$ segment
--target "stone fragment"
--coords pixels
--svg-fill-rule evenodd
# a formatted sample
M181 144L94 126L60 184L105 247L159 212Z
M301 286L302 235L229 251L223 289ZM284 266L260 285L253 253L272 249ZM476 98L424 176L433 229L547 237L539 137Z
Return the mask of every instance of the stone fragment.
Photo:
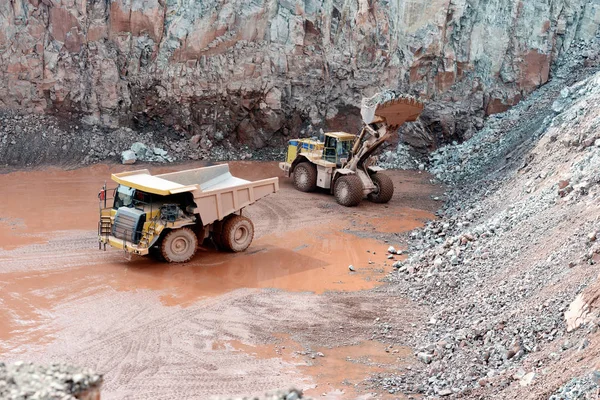
M122 164L133 164L137 161L137 157L135 152L131 150L126 150L121 153L121 156Z

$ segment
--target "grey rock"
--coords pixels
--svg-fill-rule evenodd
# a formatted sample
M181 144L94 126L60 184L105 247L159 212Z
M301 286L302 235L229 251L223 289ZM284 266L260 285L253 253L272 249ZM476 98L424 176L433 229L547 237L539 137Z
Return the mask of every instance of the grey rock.
M137 161L137 157L135 152L131 150L126 150L121 153L121 156L122 164L133 164Z

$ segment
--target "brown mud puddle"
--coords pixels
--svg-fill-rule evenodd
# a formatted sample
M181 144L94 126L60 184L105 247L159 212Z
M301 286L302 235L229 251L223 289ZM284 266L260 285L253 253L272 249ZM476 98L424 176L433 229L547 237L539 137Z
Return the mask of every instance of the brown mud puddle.
M304 391L307 396L326 399L358 399L387 398L383 394L377 393L370 394L362 384L364 380L373 374L397 372L407 365L413 353L410 348L402 346L390 346L382 343L371 341L366 341L353 345L330 348L321 347L311 348L304 347L295 341L287 334L275 334L276 344L267 344L252 346L236 340L213 343L213 350L230 349L236 351L240 351L259 359L280 359L287 368L294 369L303 375L312 377L312 382L308 383ZM397 394L392 398L399 398Z
M358 217L353 226L358 227L358 231L374 231L384 233L398 233L410 231L424 225L426 221L436 218L431 212L423 210L406 207L401 207L389 210L386 217L374 217L374 218L362 216Z
M389 172L402 191L387 205L374 205L366 201L357 208L348 209L337 205L333 197L323 193L305 194L296 192L288 179L280 178L280 192L249 208L259 233L247 252L238 254L220 253L209 247L201 249L191 262L183 265L161 263L145 257L126 258L119 250L98 251L95 242L98 213L97 191L113 172L147 168L146 166L98 165L71 171L52 169L0 175L0 186L6 195L0 205L0 353L26 353L28 344L42 345L53 341L58 327L53 323L58 306L77 303L84 299L125 291L147 291L159 298L163 306L187 307L204 298L216 296L239 289L271 288L299 292L355 291L373 288L381 284L380 279L388 273L394 260L388 260L386 251L389 244L399 248L399 243L386 244L361 233L400 233L416 228L435 216L428 211L435 209L435 202L428 202L431 189L417 173ZM355 346L310 349L315 353L322 352L326 357L314 357L289 338L281 338L285 345L248 346L237 341L221 344L263 358L283 358L304 374L313 377L317 386L307 391L309 395L327 398L359 398L354 386L373 373L392 371L408 357L407 349L397 347L398 353L387 353L384 344L363 342ZM276 163L237 162L229 164L233 175L252 180L281 175ZM43 258L44 268L20 267L21 262L44 252L61 254L52 258ZM199 167L205 163L194 163L184 166L148 167L156 173ZM51 239L60 242L58 247L49 246L40 253L31 252L28 245L46 242ZM67 233L90 234L71 249ZM10 261L15 268L3 271L2 260ZM353 264L355 273L348 269Z
M218 295L241 288L272 288L290 291L322 293L329 291L355 291L368 289L381 285L380 279L391 269L386 258L385 245L375 240L361 238L343 232L342 225L318 225L308 229L264 236L254 242L246 252L234 254L219 252L209 248L202 248L192 261L183 265L162 263L146 257L133 257L129 260L116 250L96 253L96 257L106 257L108 262L46 271L23 271L0 274L0 302L3 306L0 316L6 322L0 329L0 340L6 341L10 338L18 338L11 348L30 341L38 341L43 337L51 341L51 332L43 332L37 328L42 321L49 322L52 308L58 305L109 290L122 291L150 290L158 294L163 304L167 306L188 306L203 298ZM355 272L349 270L349 264L354 266Z

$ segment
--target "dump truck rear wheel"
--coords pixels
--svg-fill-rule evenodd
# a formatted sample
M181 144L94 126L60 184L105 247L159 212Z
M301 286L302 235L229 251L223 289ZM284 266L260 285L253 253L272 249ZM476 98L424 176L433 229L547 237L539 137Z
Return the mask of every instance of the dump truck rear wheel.
M296 188L300 191L305 192L309 192L314 191L317 187L317 172L316 167L312 164L308 162L301 162L295 167L294 172L294 184Z
M178 228L180 229L173 230L167 233L163 239L161 245L161 253L165 260L169 262L175 262L180 263L187 262L192 259L196 252L198 243L196 234L190 228Z
M360 178L356 175L344 175L337 179L334 185L334 195L337 202L341 205L349 207L358 205L362 199L363 195L363 187Z
M225 248L234 252L240 252L246 250L252 242L254 234L254 227L252 221L244 216L234 215L226 220L223 226L222 237L222 242Z
M394 187L393 182L390 177L385 174L378 173L371 176L371 179L376 188L377 189L366 197L371 201L375 203L386 203L390 201L393 195L394 191Z

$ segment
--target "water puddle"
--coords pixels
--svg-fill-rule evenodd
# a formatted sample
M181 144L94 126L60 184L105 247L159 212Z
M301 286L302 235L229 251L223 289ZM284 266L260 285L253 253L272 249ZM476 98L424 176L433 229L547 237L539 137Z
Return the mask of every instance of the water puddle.
M135 257L129 262L124 256L119 262L120 254L115 250L97 253L96 257L106 257L111 261L104 263L92 263L80 267L45 271L23 271L0 274L0 302L5 310L11 310L11 315L2 312L5 322L0 329L0 339L19 336L19 342L32 340L28 332L42 320L48 320L48 311L57 305L108 290L125 291L151 290L156 292L165 306L188 306L202 298L218 295L241 288L271 288L289 291L323 293L327 291L353 291L369 289L381 284L379 280L389 271L384 244L372 239L364 239L335 230L329 231L319 226L299 232L293 231L286 234L268 235L259 239L244 253L224 253L208 248L202 248L191 262L183 265L158 262L146 257ZM354 267L354 273L348 268L351 263ZM40 339L39 332L35 332L36 340ZM376 249L379 255L372 254Z
M390 210L386 210L386 217L369 217L361 216L357 217L353 224L353 230L357 226L359 231L375 231L383 233L400 233L410 231L424 225L425 221L435 219L435 215L428 211L405 207L400 207Z
M410 173L403 177L403 192L411 193L411 199L376 205L366 202L353 210L338 206L332 196L325 194L298 194L287 180L281 180L280 192L257 207L257 237L246 252L236 254L219 252L210 246L202 247L191 262L184 264L167 264L145 257L125 258L119 250L98 251L94 241L98 219L97 191L113 172L145 168L146 166L98 165L70 171L56 169L0 174L0 186L7 195L0 204L0 260L9 260L18 267L3 272L0 264L0 353L26 351L28 344L44 344L52 341L57 329L66 329L53 321L60 305L76 305L95 296L112 296L114 292L146 292L167 307L188 307L200 300L240 289L270 289L321 294L331 291L359 291L377 287L392 267L386 251L390 244L374 239L383 233L389 235L414 229L433 217L432 213L410 207L421 207L420 198L428 198L430 188L421 184L422 177ZM369 341L335 348L307 348L284 335L278 335L276 344L252 346L236 341L214 342L213 349L236 351L261 359L281 359L284 366L308 378L306 394L323 398L370 398L358 384L372 374L397 371L411 356L410 350L403 347L388 348L383 344ZM236 176L252 180L281 175L276 163L230 162L231 172ZM181 170L183 166L149 167L156 173ZM68 239L57 239L61 233L69 232L79 244L73 249ZM37 268L24 258L38 258L45 268ZM46 242L52 238L49 244L30 251L28 245ZM204 163L192 163L184 168L200 167ZM41 257L50 252L57 257Z
M398 371L407 365L412 355L411 349L403 346L392 346L372 341L365 341L354 345L329 348L320 347L312 348L304 346L296 342L286 334L275 335L277 343L252 346L236 340L217 342L213 343L213 350L219 350L226 349L234 351L241 351L253 357L260 359L281 359L284 368L293 369L303 375L311 378L303 389L307 396L326 399L357 399L386 398L380 393L364 393L368 389L360 385L364 380L373 374L380 373L390 373ZM393 398L399 398L396 394Z

